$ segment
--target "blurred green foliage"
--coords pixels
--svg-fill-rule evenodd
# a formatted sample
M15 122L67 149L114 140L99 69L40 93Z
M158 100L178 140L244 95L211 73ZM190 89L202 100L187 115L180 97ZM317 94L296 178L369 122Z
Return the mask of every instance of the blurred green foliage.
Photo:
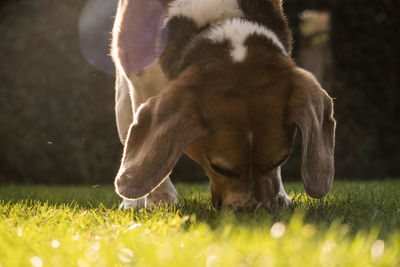
M0 5L0 30L2 38L0 45L0 167L0 181L5 182L61 183L111 183L118 167L122 148L119 142L114 121L114 78L100 72L89 65L80 54L78 31L79 15L86 1L82 0L57 1L45 0L19 0ZM399 1L391 0L380 1L346 0L328 1L286 0L284 7L296 38L299 33L299 13L307 9L323 10L331 12L331 26L330 39L333 56L335 81L329 93L335 98L336 117L338 122L336 160L338 177L371 178L386 176L400 176L400 165L396 163L400 158L400 125L397 120L400 100L398 75L400 63L399 45ZM200 177L199 170L194 168L187 160L180 164L176 176L186 180ZM298 157L294 154L286 169L288 177L298 177Z
M80 12L85 1L79 0L61 1L40 0L36 1L13 1L0 10L2 40L0 44L0 145L2 153L0 155L0 175L2 181L47 183L62 182L74 183L85 182L112 182L114 174L118 166L121 149L114 125L113 88L113 78L99 72L88 64L80 55L77 24Z
M335 79L330 93L335 99L335 116L338 121L336 143L336 163L337 177L378 178L384 176L400 176L400 166L397 162L400 158L400 124L398 120L400 97L399 73L400 59L399 43L400 39L400 1L394 0L377 1L349 0L286 0L284 6L293 29L298 29L299 12L310 9L330 12L331 16L330 42L334 65L334 73ZM295 41L299 34L298 30L295 33Z

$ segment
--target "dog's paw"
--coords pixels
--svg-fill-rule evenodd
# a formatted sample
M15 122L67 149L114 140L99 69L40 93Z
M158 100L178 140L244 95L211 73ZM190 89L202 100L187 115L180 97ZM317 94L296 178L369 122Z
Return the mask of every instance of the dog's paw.
M174 187L170 181L169 179L148 195L147 198L147 205L149 206L156 205L177 205L178 203L178 198L177 193Z
M285 208L289 207L292 203L292 201L290 197L286 194L279 194L275 197L274 202L274 204L276 207Z
M123 199L119 207L119 209L136 208L145 208L147 203L146 198L142 198L142 199L135 200L131 200Z
M148 195L147 200L147 205L149 206L156 205L176 205L178 204L178 200L177 193L173 187L173 190L165 191L160 190L156 190Z
M176 192L168 192L170 193L157 194L153 194L153 193L141 199L135 200L131 200L123 199L119 207L119 209L123 209L134 208L138 209L143 208L150 208L154 206L163 205L176 205L178 204L178 200Z
M159 187L145 197L137 200L130 200L124 199L121 204L119 208L150 208L154 206L165 205L178 205L178 196L176 191L169 178L162 183Z
M292 203L292 201L290 197L286 194L279 194L274 197L274 198L263 205L265 208L273 210L273 209L288 208Z

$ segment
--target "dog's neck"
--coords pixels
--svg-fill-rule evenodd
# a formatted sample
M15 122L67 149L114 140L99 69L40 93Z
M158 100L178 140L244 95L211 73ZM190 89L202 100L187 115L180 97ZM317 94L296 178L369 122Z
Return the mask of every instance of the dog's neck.
M230 42L230 52L231 59L235 62L240 62L246 57L247 49L244 44L246 38L252 35L257 35L263 37L265 42L269 42L285 55L290 55L291 49L291 35L285 18L281 9L277 8L271 1L261 0L176 0L169 3L168 14L166 21L168 31L168 35L164 49L161 58L161 64L164 71L169 79L174 79L194 60L186 58L187 54L194 46L199 44L199 39L207 39L215 44L226 42Z

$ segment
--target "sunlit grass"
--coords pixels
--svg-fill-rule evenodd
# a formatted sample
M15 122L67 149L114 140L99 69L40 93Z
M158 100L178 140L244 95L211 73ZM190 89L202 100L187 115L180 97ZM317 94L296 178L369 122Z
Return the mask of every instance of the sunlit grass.
M217 211L211 207L207 184L179 185L180 207L158 207L151 210L135 210L121 211L117 209L119 201L111 186L86 187L4 186L0 188L0 266L216 266L400 266L400 182L392 180L383 182L335 182L332 194L322 200L313 200L304 195L301 183L290 183L285 187L294 201L293 206L285 210L246 212L234 212L230 210Z

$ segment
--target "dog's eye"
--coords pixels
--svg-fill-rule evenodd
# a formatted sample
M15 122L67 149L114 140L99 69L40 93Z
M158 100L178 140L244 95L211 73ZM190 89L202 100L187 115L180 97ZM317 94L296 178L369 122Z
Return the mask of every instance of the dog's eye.
M241 175L231 170L226 169L216 165L212 163L210 163L211 166L214 171L224 176L233 177L235 178L240 176Z

